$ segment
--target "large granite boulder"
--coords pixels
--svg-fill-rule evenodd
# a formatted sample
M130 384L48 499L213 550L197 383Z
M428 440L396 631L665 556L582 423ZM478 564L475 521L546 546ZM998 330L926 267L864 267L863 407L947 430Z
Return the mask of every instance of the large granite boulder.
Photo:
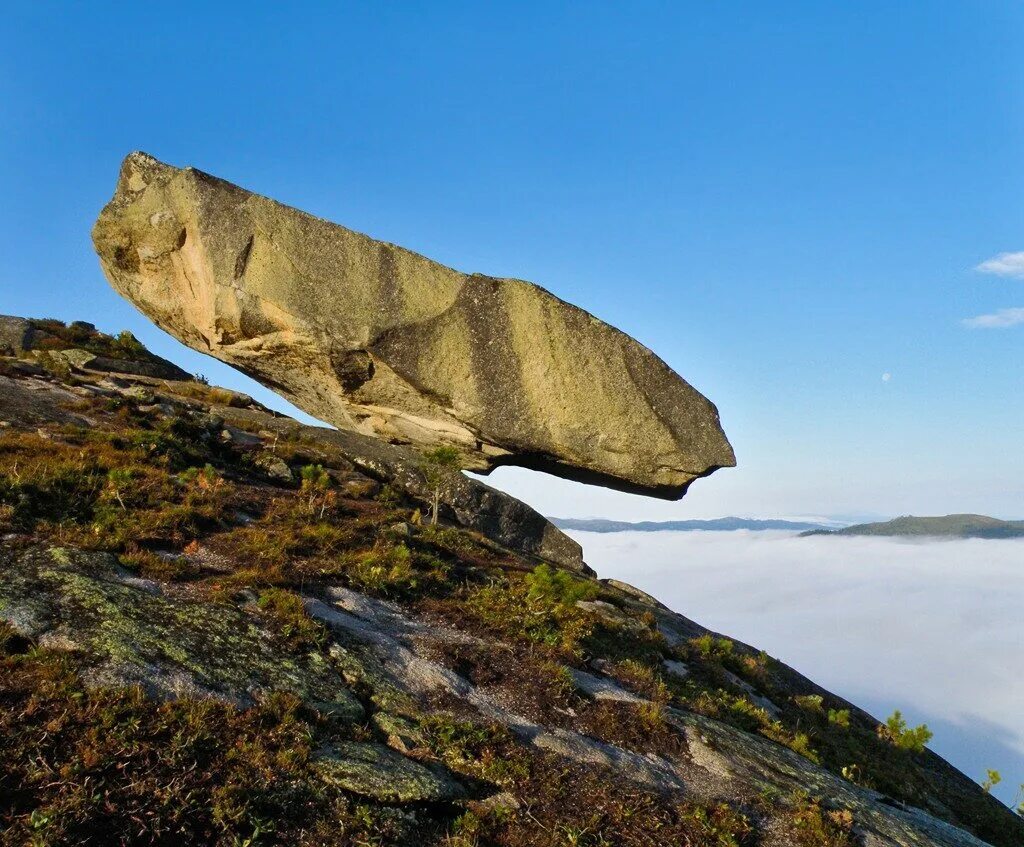
M715 407L646 347L589 314L524 281L463 274L411 252L295 210L194 169L171 167L139 152L125 159L114 196L101 213L92 234L104 270L114 287L163 328L187 344L240 368L311 414L338 427L421 448L448 443L459 448L464 468L486 472L503 463L527 466L570 478L671 499L679 498L693 480L736 462Z

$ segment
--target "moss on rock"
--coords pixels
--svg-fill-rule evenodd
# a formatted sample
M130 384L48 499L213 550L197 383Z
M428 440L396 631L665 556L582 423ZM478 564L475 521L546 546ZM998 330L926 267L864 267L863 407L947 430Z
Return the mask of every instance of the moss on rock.
M380 801L394 803L452 801L466 798L465 789L449 775L438 767L431 769L382 745L353 742L341 742L328 751L323 751L314 766L326 782L353 793Z
M362 707L325 655L316 651L297 653L262 628L245 609L231 602L204 602L124 577L109 554L37 546L18 553L0 553L5 577L0 584L0 615L23 634L45 643L87 653L92 665L87 674L99 683L139 683L158 694L210 694L248 705L267 691L289 691L342 717L355 720L362 716Z

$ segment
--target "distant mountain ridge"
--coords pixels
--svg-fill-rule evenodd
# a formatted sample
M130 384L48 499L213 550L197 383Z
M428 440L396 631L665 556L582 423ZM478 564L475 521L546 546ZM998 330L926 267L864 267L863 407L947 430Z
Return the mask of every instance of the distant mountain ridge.
M651 521L632 522L603 519L583 519L550 517L549 520L561 529L606 533L633 531L646 532L671 531L707 531L766 530L821 531L831 529L827 524L811 522L790 521L778 519L750 519L730 516L721 518L701 520Z
M815 529L802 533L803 536L822 535L924 537L955 538L1024 538L1024 520L1010 521L974 514L953 514L942 516L902 516L889 521L853 525L839 529Z

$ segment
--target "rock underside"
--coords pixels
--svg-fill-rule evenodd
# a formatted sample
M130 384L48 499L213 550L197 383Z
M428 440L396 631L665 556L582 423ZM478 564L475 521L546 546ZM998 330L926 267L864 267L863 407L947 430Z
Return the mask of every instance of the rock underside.
M585 571L577 546L525 506L473 481L446 490L441 527L424 526L416 519L428 499L414 451L357 433L307 427L269 412L244 395L186 380L139 375L143 355L112 372L73 352L82 338L51 323L45 351L20 341L0 357L0 712L0 843L86 844L133 838L133 842L430 845L681 844L846 847L1013 847L1024 842L1024 826L1012 813L933 753L899 749L879 734L879 721L760 652L710 632L622 582L597 580ZM94 356L125 355L107 336L88 335ZM19 339L26 326L0 319Z
M138 152L125 159L115 194L97 219L92 238L111 284L163 328L188 345L240 368L312 415L337 427L420 448L446 444L458 448L464 468L486 473L499 465L516 464L579 480L672 499L680 498L693 480L736 462L713 405L643 345L589 314L524 281L463 274L394 245L381 242L249 192L192 168L178 169Z

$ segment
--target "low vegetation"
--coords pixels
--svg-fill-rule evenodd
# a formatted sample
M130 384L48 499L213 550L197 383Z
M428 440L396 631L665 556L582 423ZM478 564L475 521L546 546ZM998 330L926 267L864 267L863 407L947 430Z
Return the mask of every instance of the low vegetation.
M335 820L358 822L346 797L330 795L314 778L309 762L315 738L322 730L318 716L305 711L296 697L272 694L263 705L243 711L209 700L153 701L140 688L84 689L69 656L18 644L8 633L6 648L0 656L0 734L6 740L0 770L0 844L75 845L110 843L111 833L139 833L139 843L288 843L305 831L339 828Z
M807 798L798 798L791 816L790 831L797 845L801 847L855 847L856 843L853 833L853 816L847 809L825 809L819 801Z

